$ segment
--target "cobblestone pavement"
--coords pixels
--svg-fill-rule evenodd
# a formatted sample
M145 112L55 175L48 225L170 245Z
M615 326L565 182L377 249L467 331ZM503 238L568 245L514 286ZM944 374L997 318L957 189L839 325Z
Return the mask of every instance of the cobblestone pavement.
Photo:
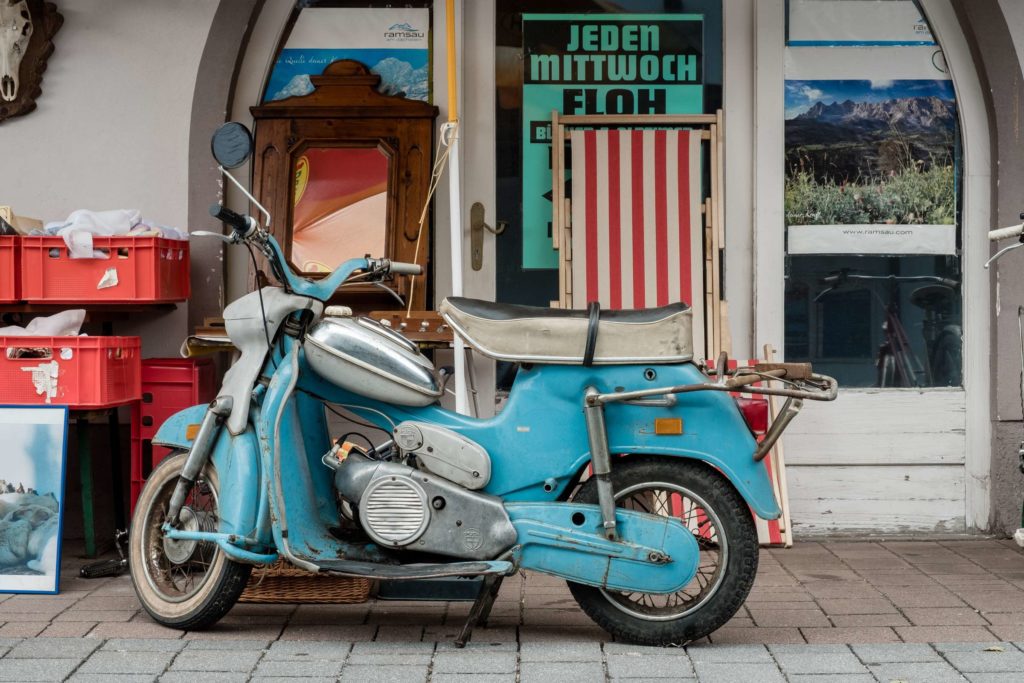
M0 596L0 681L239 681L299 677L312 680L371 681L530 681L557 682L668 678L726 682L905 681L938 682L949 680L991 683L1024 680L1024 555L1010 540L954 540L925 542L802 542L790 550L763 550L758 580L745 606L731 622L704 641L683 648L644 648L613 642L576 608L563 583L537 574L505 580L488 629L479 629L469 647L458 651L451 644L469 608L469 603L371 601L360 605L239 605L211 631L183 633L158 626L142 612L126 577L90 581L76 577L78 562L68 562L60 596Z

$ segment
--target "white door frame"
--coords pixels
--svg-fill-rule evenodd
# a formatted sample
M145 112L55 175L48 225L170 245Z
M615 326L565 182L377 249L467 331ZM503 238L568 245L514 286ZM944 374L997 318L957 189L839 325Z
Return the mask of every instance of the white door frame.
M963 480L963 525L966 530L985 530L989 525L991 442L988 360L991 322L989 278L981 266L989 251L985 235L990 226L991 193L989 131L983 96L966 40L949 0L922 0L922 5L945 56L955 87L964 148L963 229L964 390L843 390L837 403L811 407L814 415L799 419L790 431L797 447L822 436L822 421L832 422L830 453L804 454L794 464L819 467L826 465L830 454L872 449L871 436L891 446L895 440L906 455L900 462L874 461L871 466L911 467L930 455L936 456L927 465L964 467L963 474L950 472L951 479ZM784 98L785 0L760 0L755 3L755 174L754 187L755 349L767 343L784 350ZM865 418L882 420L897 409L908 416L904 425L890 423L892 432L843 434L844 398L848 407L856 406ZM955 452L943 454L928 452L936 447L938 431L947 427L951 435L964 428L962 447L947 441L944 448ZM946 462L962 448L960 461Z

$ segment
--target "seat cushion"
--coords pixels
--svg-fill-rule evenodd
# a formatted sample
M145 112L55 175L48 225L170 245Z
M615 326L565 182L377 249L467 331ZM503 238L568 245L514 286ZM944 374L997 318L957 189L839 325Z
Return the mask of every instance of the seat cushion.
M587 311L558 309L495 303L452 296L441 303L440 312L448 324L472 347L488 357L504 361L550 364L582 364L590 318ZM593 364L673 363L689 361L693 356L692 331L692 311L684 302L656 308L633 310L601 311Z

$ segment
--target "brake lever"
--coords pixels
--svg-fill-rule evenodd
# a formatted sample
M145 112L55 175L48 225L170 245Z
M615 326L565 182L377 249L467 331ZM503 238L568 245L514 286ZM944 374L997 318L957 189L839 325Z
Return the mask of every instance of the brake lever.
M234 233L230 236L210 231L199 230L197 231L193 231L189 233L189 236L217 238L229 244L233 244L237 243L237 239L234 234Z
M1024 246L1024 242L1018 241L1000 250L984 263L983 268L988 269L991 263L992 263L1008 252L1021 247Z

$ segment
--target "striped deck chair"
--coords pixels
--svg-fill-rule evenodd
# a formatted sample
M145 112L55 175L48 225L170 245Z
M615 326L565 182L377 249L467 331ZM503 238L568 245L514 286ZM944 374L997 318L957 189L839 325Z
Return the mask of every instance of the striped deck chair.
M627 117L561 116L553 114L553 241L560 252L561 308L582 308L596 300L606 310L654 307L684 301L693 308L694 349L697 355L713 356L718 350L718 241L713 226L720 222L717 141L718 115ZM571 149L571 201L566 196L565 138ZM711 159L710 173L704 173L702 159ZM703 178L711 176L711 188L705 188ZM711 153L705 156L703 144L710 143Z

